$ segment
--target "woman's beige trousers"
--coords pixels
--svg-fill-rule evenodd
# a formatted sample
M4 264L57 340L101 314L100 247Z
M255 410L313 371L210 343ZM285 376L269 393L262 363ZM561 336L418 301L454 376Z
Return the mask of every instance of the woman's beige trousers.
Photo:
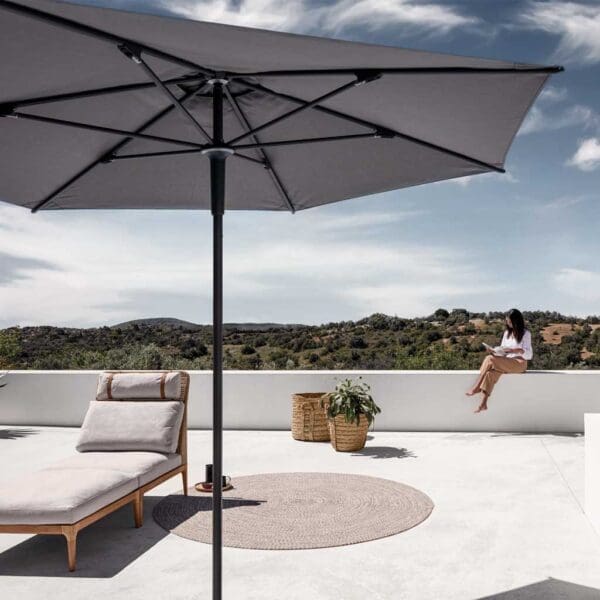
M494 387L500 378L502 374L511 374L524 373L527 368L527 361L521 359L502 357L492 355L488 355L484 360L481 367L480 372L483 377L480 387L487 395L491 395Z

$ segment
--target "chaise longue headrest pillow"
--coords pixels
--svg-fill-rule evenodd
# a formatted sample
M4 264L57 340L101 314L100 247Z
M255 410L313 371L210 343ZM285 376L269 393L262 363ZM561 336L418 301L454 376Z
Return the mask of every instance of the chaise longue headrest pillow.
M177 372L115 373L106 372L99 376L96 398L98 400L141 399L170 399L175 400L180 398L181 392L181 374Z
M77 446L78 452L99 451L144 451L166 453L174 453L177 448L184 409L183 402L179 401L181 380L179 373L116 374L104 373L99 378L97 400L91 402L82 426ZM121 398L134 399L111 402L102 400L117 400Z

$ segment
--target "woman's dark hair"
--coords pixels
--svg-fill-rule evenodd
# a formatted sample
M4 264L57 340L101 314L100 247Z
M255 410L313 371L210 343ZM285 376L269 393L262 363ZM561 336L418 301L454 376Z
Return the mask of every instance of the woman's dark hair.
M525 332L525 325L524 318L521 312L517 309L513 308L506 315L507 319L510 321L510 325L506 324L506 330L509 337L513 337L519 343L521 342Z

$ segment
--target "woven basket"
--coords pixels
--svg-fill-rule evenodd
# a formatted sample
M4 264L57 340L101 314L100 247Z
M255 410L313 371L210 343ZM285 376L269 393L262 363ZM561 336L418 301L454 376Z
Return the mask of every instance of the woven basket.
M325 407L321 408L320 403L321 399L328 395L325 393L299 393L293 395L292 424L292 435L295 440L306 441L329 441L330 439Z
M366 416L360 416L359 424L347 422L344 415L338 415L334 418L328 420L329 431L332 445L335 450L339 452L350 452L362 449L365 445L369 426Z

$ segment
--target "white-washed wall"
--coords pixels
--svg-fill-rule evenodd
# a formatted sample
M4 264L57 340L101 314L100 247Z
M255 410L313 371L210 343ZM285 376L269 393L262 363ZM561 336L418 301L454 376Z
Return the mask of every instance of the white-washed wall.
M294 392L331 390L337 379L347 376L360 376L371 385L373 395L383 411L376 421L376 430L401 431L454 431L583 432L584 413L600 412L600 371L535 371L522 375L503 376L490 401L490 410L477 416L472 413L476 400L465 397L464 392L473 382L477 373L466 371L231 371L224 374L224 425L230 429L289 429L291 413L291 396ZM80 426L89 401L94 398L98 371L13 371L6 377L7 386L0 390L0 423L8 425ZM211 428L211 372L193 371L191 377L189 424L191 428Z
M586 414L584 418L585 422L585 511L590 521L599 535L600 533L600 414Z

